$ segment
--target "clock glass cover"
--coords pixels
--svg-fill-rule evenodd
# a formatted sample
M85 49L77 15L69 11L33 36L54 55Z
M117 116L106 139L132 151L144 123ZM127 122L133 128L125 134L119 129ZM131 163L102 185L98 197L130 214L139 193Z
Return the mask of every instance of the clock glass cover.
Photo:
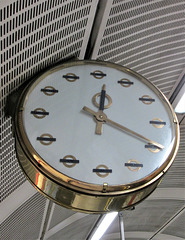
M17 121L19 122L17 130L21 147L32 156L32 162L45 175L70 189L99 195L124 194L124 190L131 191L136 188L143 188L160 178L168 169L172 163L177 152L179 141L179 132L177 119L173 110L167 99L157 88L144 78L131 70L112 63L93 61L72 61L53 68L34 80L24 92L18 107L18 113Z

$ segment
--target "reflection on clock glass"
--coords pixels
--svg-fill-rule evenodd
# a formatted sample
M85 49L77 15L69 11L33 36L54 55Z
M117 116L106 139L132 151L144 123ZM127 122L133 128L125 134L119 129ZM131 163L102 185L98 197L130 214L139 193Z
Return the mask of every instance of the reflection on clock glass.
M25 103L23 115L23 122L26 134L32 146L46 163L61 173L78 180L94 184L102 184L106 182L110 185L115 185L126 184L140 180L148 176L161 166L169 155L173 147L175 127L163 100L148 86L129 72L125 72L99 64L89 64L84 65L72 66L65 68L61 68L56 71L52 71L39 78L30 91Z

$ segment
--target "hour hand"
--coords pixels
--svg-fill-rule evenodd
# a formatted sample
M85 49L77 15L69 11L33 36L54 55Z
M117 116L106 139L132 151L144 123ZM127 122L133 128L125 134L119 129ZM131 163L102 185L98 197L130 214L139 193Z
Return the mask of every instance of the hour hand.
M93 115L96 122L96 128L95 133L99 135L101 135L103 130L103 124L105 121L103 120L107 117L106 116L103 112L102 110L101 110L97 112L96 112L89 108L85 106L84 105L83 110L91 115Z
M95 132L96 134L101 135L103 131L103 122L99 121L96 121L96 127Z

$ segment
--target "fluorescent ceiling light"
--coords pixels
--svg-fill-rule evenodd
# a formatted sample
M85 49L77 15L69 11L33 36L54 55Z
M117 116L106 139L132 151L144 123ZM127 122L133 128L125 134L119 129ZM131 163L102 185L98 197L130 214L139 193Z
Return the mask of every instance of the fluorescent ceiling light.
M172 93L170 97L169 96L169 101L171 102L174 109L176 113L185 113L185 68L184 70L180 76L176 84L172 90Z
M114 220L118 214L118 212L111 212L113 213L109 213L105 215L105 216L99 225L97 229L91 239L92 240L99 240L103 235L106 231L110 225Z
M185 113L185 92L184 92L179 101L176 107L175 108L175 112L180 113Z

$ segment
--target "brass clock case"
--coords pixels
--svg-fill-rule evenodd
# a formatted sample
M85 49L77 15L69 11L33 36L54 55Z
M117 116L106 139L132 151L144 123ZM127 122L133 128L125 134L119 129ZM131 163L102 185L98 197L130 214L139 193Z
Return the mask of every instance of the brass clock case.
M78 61L71 61L57 66L49 70L28 84L22 93L16 108L14 123L16 143L16 149L17 157L21 167L28 179L36 189L49 198L62 206L75 210L90 213L102 213L112 211L120 211L126 208L129 208L143 200L154 191L163 176L167 171L173 162L179 146L179 127L177 118L170 104L164 94L146 79L129 69L119 65L107 62L88 60ZM170 119L174 124L175 134L174 143L169 155L163 164L157 169L146 177L134 182L128 184L110 185L106 181L101 185L80 181L70 176L63 174L52 167L39 155L30 142L25 131L23 120L23 113L25 108L25 104L30 94L37 84L50 74L69 67L74 66L88 65L88 64L104 66L117 69L135 77L152 89L164 103L165 107L169 113ZM67 76L67 81L75 81L76 76L71 75ZM71 167L70 163L66 163L66 166ZM99 173L100 177L107 175ZM132 161L137 164L137 159ZM149 102L145 99L141 101ZM100 74L97 69L96 73ZM129 170L132 170L131 165ZM52 88L50 85L48 88ZM41 109L40 111L45 111Z

